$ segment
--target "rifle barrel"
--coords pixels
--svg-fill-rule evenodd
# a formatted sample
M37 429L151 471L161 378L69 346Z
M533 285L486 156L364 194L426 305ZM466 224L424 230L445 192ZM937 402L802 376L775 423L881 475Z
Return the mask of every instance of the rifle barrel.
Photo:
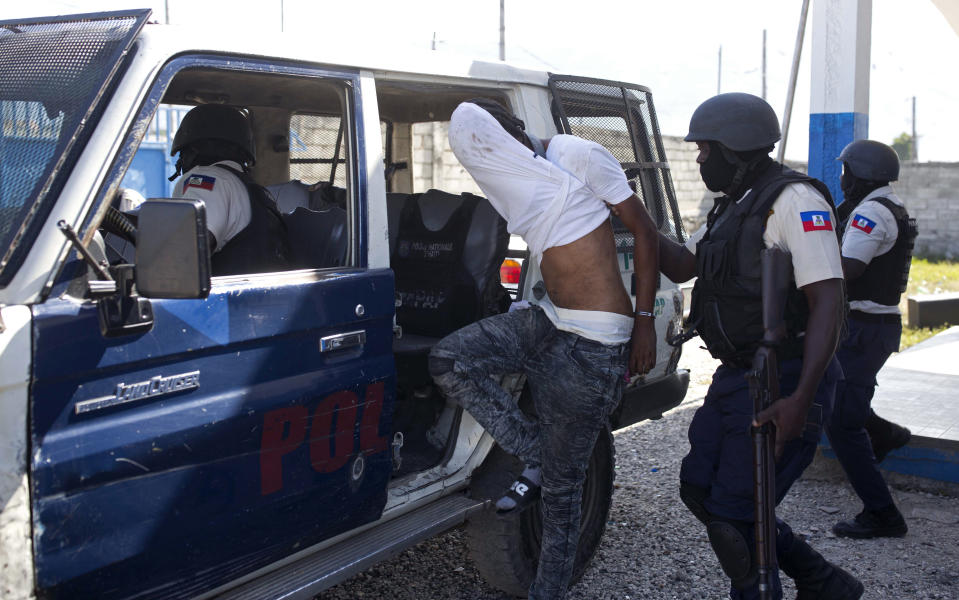
M753 360L753 367L748 376L753 403L754 417L779 399L779 384L776 348L786 333L784 318L785 307L792 278L790 254L776 248L761 251L763 343L757 350ZM775 512L776 495L775 476L775 431L772 424L768 423L752 429L753 451L756 555L760 598L764 600L771 599L773 595L772 582L776 567L775 550L776 523Z

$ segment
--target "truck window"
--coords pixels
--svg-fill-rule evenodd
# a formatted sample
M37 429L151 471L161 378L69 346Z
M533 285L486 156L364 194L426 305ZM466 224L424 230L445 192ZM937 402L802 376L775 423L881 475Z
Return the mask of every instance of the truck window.
M38 178L46 164L46 159L52 155L54 147L59 137L65 116L61 111L50 115L40 101L12 100L0 101L0 120L4 123L1 131L4 141L4 156L10 160L5 160L3 164L13 172L34 180ZM24 153L12 152L17 140L21 140L24 145L37 147L41 164L23 164L16 168L8 163ZM0 185L0 197L4 206L14 203L17 199L14 195L16 178L3 179Z
M335 80L320 80L259 73L247 73L213 69L190 69L179 72L173 79L136 152L117 198L112 199L116 208L129 208L129 202L121 203L131 188L146 197L195 197L207 203L208 229L218 244L212 258L213 276L343 267L351 262L353 201L352 130L344 115L349 86ZM181 163L180 176L171 183L166 180L184 154L169 156L178 129L191 108L204 105L223 105L244 115L252 134L249 160L237 159L227 163L205 150L200 159ZM257 258L266 254L279 258L267 261Z
M439 189L451 193L458 194L463 192L482 195L481 191L467 171L458 161L450 148L448 139L449 121L416 122L412 126L412 163L413 193L424 192L430 189Z
M683 241L685 237L678 211L668 165L660 136L651 94L648 89L633 84L562 75L550 75L550 85L554 99L553 111L558 130L597 142L607 148L620 162L632 187L644 202L660 231L671 238ZM622 232L622 226L614 217L614 228Z
M343 118L339 115L326 115L299 113L291 117L289 136L290 142L290 178L313 183L321 182L342 187L346 186L345 161L345 152Z
M63 184L80 148L99 118L100 109L109 97L109 83L122 65L127 48L148 17L149 10L126 13L104 13L88 19L85 24L48 22L42 19L16 23L8 20L0 30L0 182L0 287L7 284L53 204L58 190Z
M174 185L168 178L174 172L176 159L170 153L173 138L183 117L193 106L181 105L161 104L153 116L147 130L121 183L122 188L131 192L126 195L135 199L155 197L172 197ZM124 206L121 210L136 208L133 206Z
M290 146L290 178L306 182L323 182L342 187L346 185L345 154L342 121L341 116L300 113L292 115L289 134ZM382 120L380 124L381 142L386 148L386 141L390 134L390 124Z
M428 202L438 202L442 192L455 202L465 195L483 196L483 192L452 152L448 140L449 118L460 102L479 97L489 97L507 105L513 104L500 90L463 87L442 83L418 83L403 82L395 87L390 81L378 82L378 102L381 116L388 124L384 145L384 154L387 158L387 203L389 218L391 253L395 248L401 208L407 196L428 196ZM501 284L512 299L516 299L519 292L523 266L528 255L525 243L519 235L507 236L506 254L499 259L499 269L497 285ZM488 216L497 215L485 199L483 205L491 210Z
M0 197L0 209L3 213L0 223L4 235L8 226L14 226L14 212L24 206L37 183L44 174L50 161L56 158L55 151L64 121L64 112L49 114L42 102L22 100L1 100L0 105L0 121L2 125L0 132Z

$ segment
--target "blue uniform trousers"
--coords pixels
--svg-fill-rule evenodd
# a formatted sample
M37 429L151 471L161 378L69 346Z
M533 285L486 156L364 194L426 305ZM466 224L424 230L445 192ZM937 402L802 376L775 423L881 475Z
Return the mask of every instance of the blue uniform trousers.
M745 369L720 366L715 373L702 407L698 409L689 427L690 451L683 460L680 476L682 482L707 490L704 506L711 515L747 525L743 531L749 544L754 547L753 453L750 428L753 412ZM802 436L787 443L776 465L776 495L778 504L803 471L813 460L824 422L832 408L837 381L841 378L841 368L834 357L830 362L818 388L814 404L807 417L807 424ZM797 386L802 364L800 358L780 362L781 397L791 394ZM776 550L779 556L792 546L793 532L785 522L777 520ZM736 599L758 598L758 585L745 590L731 588L730 597ZM781 598L782 593L777 571L773 573L774 598Z
M898 350L902 329L899 315L887 315L880 321L866 321L850 316L848 320L848 334L836 354L845 375L845 380L838 384L835 409L826 429L827 436L852 486L868 511L892 506L893 500L877 465L865 424L871 409L871 403L877 383L876 375L892 352Z

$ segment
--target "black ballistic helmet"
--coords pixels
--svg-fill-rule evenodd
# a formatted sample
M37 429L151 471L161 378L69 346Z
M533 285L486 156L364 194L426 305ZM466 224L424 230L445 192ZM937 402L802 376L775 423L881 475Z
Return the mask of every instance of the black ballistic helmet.
M714 96L702 103L693 113L685 140L690 142L709 141L717 141L730 150L737 152L769 148L782 138L778 119L772 107L763 99L747 93L725 93Z
M865 139L853 141L845 147L837 159L845 164L848 171L854 176L863 180L887 183L898 179L900 168L899 156L893 148L880 142Z
M185 115L174 137L171 152L171 156L176 154L189 145L200 140L217 140L232 143L245 153L250 164L255 163L255 146L252 130L247 115L235 107L209 104L195 107Z

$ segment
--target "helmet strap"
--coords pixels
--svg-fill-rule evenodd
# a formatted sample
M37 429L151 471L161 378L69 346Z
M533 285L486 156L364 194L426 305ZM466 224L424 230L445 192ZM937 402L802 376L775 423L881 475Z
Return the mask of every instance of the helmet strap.
M229 143L210 140L202 140L181 149L178 160L175 164L176 171L168 180L173 181L182 174L198 166L208 166L224 160L229 160L238 163L244 172L248 172L252 161L238 146Z
M751 177L746 177L751 173L756 171L758 166L772 160L768 155L768 153L758 152L749 159L744 159L737 153L720 144L716 144L720 149L726 161L736 167L735 173L729 186L724 192L731 198L738 200L751 185Z
M178 159L175 164L176 171L170 176L169 180L172 181L174 180L184 173L187 172L197 165L197 160L200 154L194 146L186 146L180 150Z

